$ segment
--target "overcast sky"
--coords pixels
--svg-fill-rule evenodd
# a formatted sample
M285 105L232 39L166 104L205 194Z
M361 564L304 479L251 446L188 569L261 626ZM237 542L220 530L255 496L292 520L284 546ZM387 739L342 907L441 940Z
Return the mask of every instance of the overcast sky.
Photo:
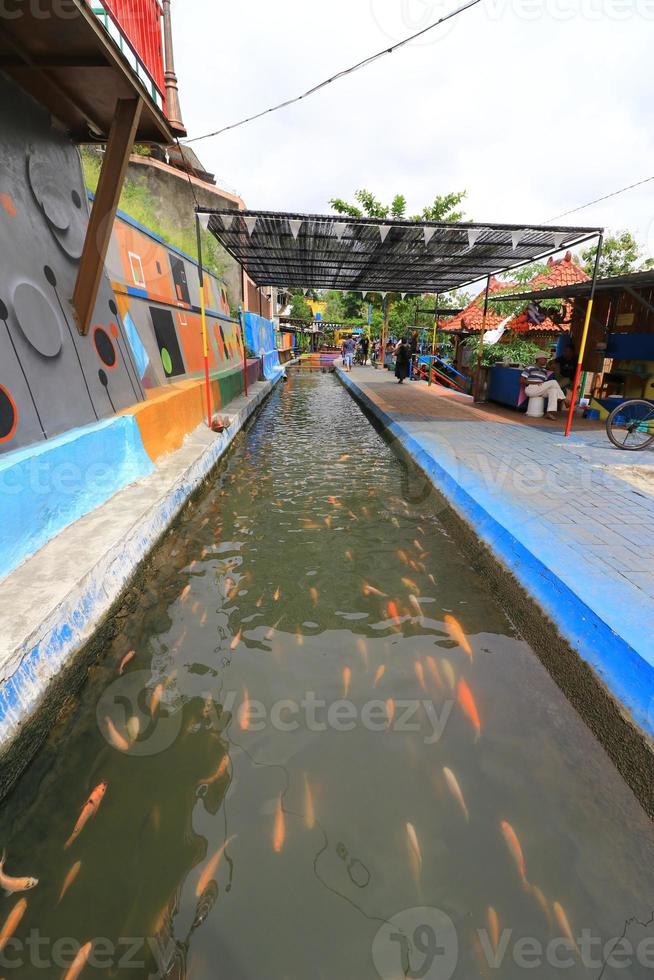
M539 222L654 173L653 86L654 0L483 0L480 4L421 39L297 105L221 136L192 145L221 186L237 191L251 208L325 212L331 196L351 197L362 186L386 201L399 191L407 196L411 214L439 193L467 189L466 216L477 221ZM190 137L213 130L295 95L337 71L410 34L457 6L457 0L246 0L174 0L173 10L177 65L183 114ZM648 252L654 255L654 181L564 220L574 223L631 229Z

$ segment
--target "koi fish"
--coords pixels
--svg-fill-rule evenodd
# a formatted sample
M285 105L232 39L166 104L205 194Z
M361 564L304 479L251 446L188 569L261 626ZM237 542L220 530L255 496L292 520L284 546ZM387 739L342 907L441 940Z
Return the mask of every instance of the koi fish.
M126 728L130 741L134 743L137 739L140 731L140 723L137 716L132 716L127 720Z
M345 558L350 561L353 561L353 555L351 551L352 550L346 549L345 554Z
M456 683L455 673L451 663L448 659L444 658L442 660L442 666L445 677L451 690L454 691Z
M200 619L200 625L203 626L206 624L207 618L207 611L205 610L202 615Z
M518 838L512 826L506 821L501 821L501 829L505 839L506 844L518 870L521 880L526 887L528 884L526 870L526 864L521 846Z
M303 646L304 644L304 637L299 627L296 631L296 642L298 646Z
M309 593L315 607L317 605L319 594L318 590L314 587L309 588Z
M160 703L164 688L162 682L154 688L151 698L150 703L150 712L152 718L155 715Z
M180 602L185 603L191 591L191 585L187 584L182 591L180 595Z
M417 658L414 662L414 669L421 688L426 692L426 688L424 674L424 670L421 662Z
M324 518L324 522L325 526L329 529L331 529L333 521L333 518L330 516L328 516Z
M241 642L242 631L242 627L233 638L230 644L230 650L235 650Z
M3 850L2 856L0 860L0 887L7 896L11 895L17 892L23 892L31 889L38 885L39 879L32 877L26 877L14 878L4 873L4 866L6 859L6 851Z
M449 789L452 795L462 809L466 822L469 822L469 812L464 797L457 779L454 773L448 768L444 766L443 771Z
M72 833L63 848L68 849L81 833L87 823L98 811L107 789L107 783L101 782L93 791L81 811Z
M197 899L202 895L210 881L214 879L217 868L223 853L229 844L238 835L232 835L222 844L207 863L200 876L195 891Z
M418 591L418 587L416 582L412 579L405 577L401 577L401 581L407 588L411 589L414 593Z
M397 558L405 564L409 563L408 557L405 551L398 549L396 552Z
M275 601L279 601L281 594L281 590L278 586L273 594L273 600Z
M479 716L474 698L465 680L462 678L458 681L457 694L459 703L463 711L470 721L476 731L475 741L480 737L481 727Z
M579 949L573 934L566 914L564 909L558 902L554 902L553 907L554 915L559 926L565 938L569 940L575 952L579 955Z
M63 884L57 903L59 904L78 875L82 865L82 861L77 861L70 869L65 878Z
M0 953L3 950L8 940L14 933L25 912L27 905L27 900L23 898L18 901L9 914L0 932Z
M443 686L439 670L435 660L433 656L427 655L425 659L429 670L435 682L438 689L441 690Z
M351 671L350 667L346 666L343 670L343 699L347 698L349 690L351 678Z
M248 689L244 686L243 691L243 700L239 712L239 723L241 730L245 731L249 729L250 725L250 702Z
M412 594L409 595L409 600L414 609L419 617L423 617L423 612L416 596Z
M496 955L499 941L499 923L497 913L493 907L488 907L487 912L487 926L494 954Z
M282 798L280 794L277 803L273 833L273 848L276 853L280 853L283 847L285 836L285 821L284 812L282 806Z
M229 755L225 753L215 772L210 776L202 780L200 784L211 785L217 781L223 776L227 769L229 761Z
M327 497L327 501L333 506L338 507L342 506L341 502L339 501L337 497L331 495Z
M551 928L552 924L552 916L550 911L549 904L541 889L537 886L531 886L531 890L547 921L549 927Z
M389 698L386 702L387 724L388 729L392 728L393 723L395 714L395 703L393 698Z
M344 462L349 460L350 459L350 455L348 454L344 454L339 458L338 462Z
M468 640L459 622L450 614L446 614L444 618L445 625L450 636L464 651L469 657L472 662L473 659L473 652Z
M192 605L191 607L191 611L192 615L196 615L198 611L200 605L199 600L195 600Z
M429 572L428 577L434 586L436 586L436 581L434 576L431 572L430 574Z
M417 863L417 868L419 872L422 868L422 855L415 829L411 823L407 822L406 825L406 829L411 852Z
M372 586L364 582L362 589L364 596L373 595L380 597L387 597L387 594Z
M310 785L306 774L304 774L304 815L305 825L308 829L312 829L315 824L315 813L313 797Z
M385 665L381 664L378 668L376 672L374 680L373 687L376 687L377 684L381 679L385 672Z
M365 667L368 668L368 652L366 642L364 638L360 637L356 639L356 646L362 658Z
M105 723L109 740L112 746L118 750L126 753L129 749L129 742L117 730L111 719L107 716L105 716Z
M135 651L131 650L123 657L120 664L118 674L122 675L125 669L129 662L133 659L135 655Z
M88 960L93 948L93 942L88 942L80 949L71 965L62 980L77 980Z
M393 600L390 600L387 605L386 610L388 619L399 619L399 613L398 608L396 604Z
M422 545L418 539L414 539L413 544L420 553L424 552L424 549Z

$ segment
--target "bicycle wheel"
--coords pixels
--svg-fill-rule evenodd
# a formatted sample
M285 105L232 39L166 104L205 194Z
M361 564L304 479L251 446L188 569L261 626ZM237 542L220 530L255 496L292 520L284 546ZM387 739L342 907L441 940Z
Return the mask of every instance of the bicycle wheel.
M618 449L634 451L642 450L649 446L654 440L654 404L644 400L631 400L623 403L615 408L606 420L606 428L609 439Z

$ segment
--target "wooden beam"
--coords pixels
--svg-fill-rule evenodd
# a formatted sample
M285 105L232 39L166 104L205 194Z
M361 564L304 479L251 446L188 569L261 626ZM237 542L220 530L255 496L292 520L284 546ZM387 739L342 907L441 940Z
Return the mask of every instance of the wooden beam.
M109 136L94 202L88 226L73 297L73 303L79 332L84 336L88 333L104 268L106 256L130 155L134 144L143 104L140 99L118 100L114 119Z

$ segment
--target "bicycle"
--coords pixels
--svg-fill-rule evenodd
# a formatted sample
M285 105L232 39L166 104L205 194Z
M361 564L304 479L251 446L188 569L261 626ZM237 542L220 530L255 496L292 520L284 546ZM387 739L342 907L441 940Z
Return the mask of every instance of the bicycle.
M622 450L637 451L644 450L654 442L654 403L640 399L633 399L622 403L611 412L606 421L606 428L608 437L615 446Z

